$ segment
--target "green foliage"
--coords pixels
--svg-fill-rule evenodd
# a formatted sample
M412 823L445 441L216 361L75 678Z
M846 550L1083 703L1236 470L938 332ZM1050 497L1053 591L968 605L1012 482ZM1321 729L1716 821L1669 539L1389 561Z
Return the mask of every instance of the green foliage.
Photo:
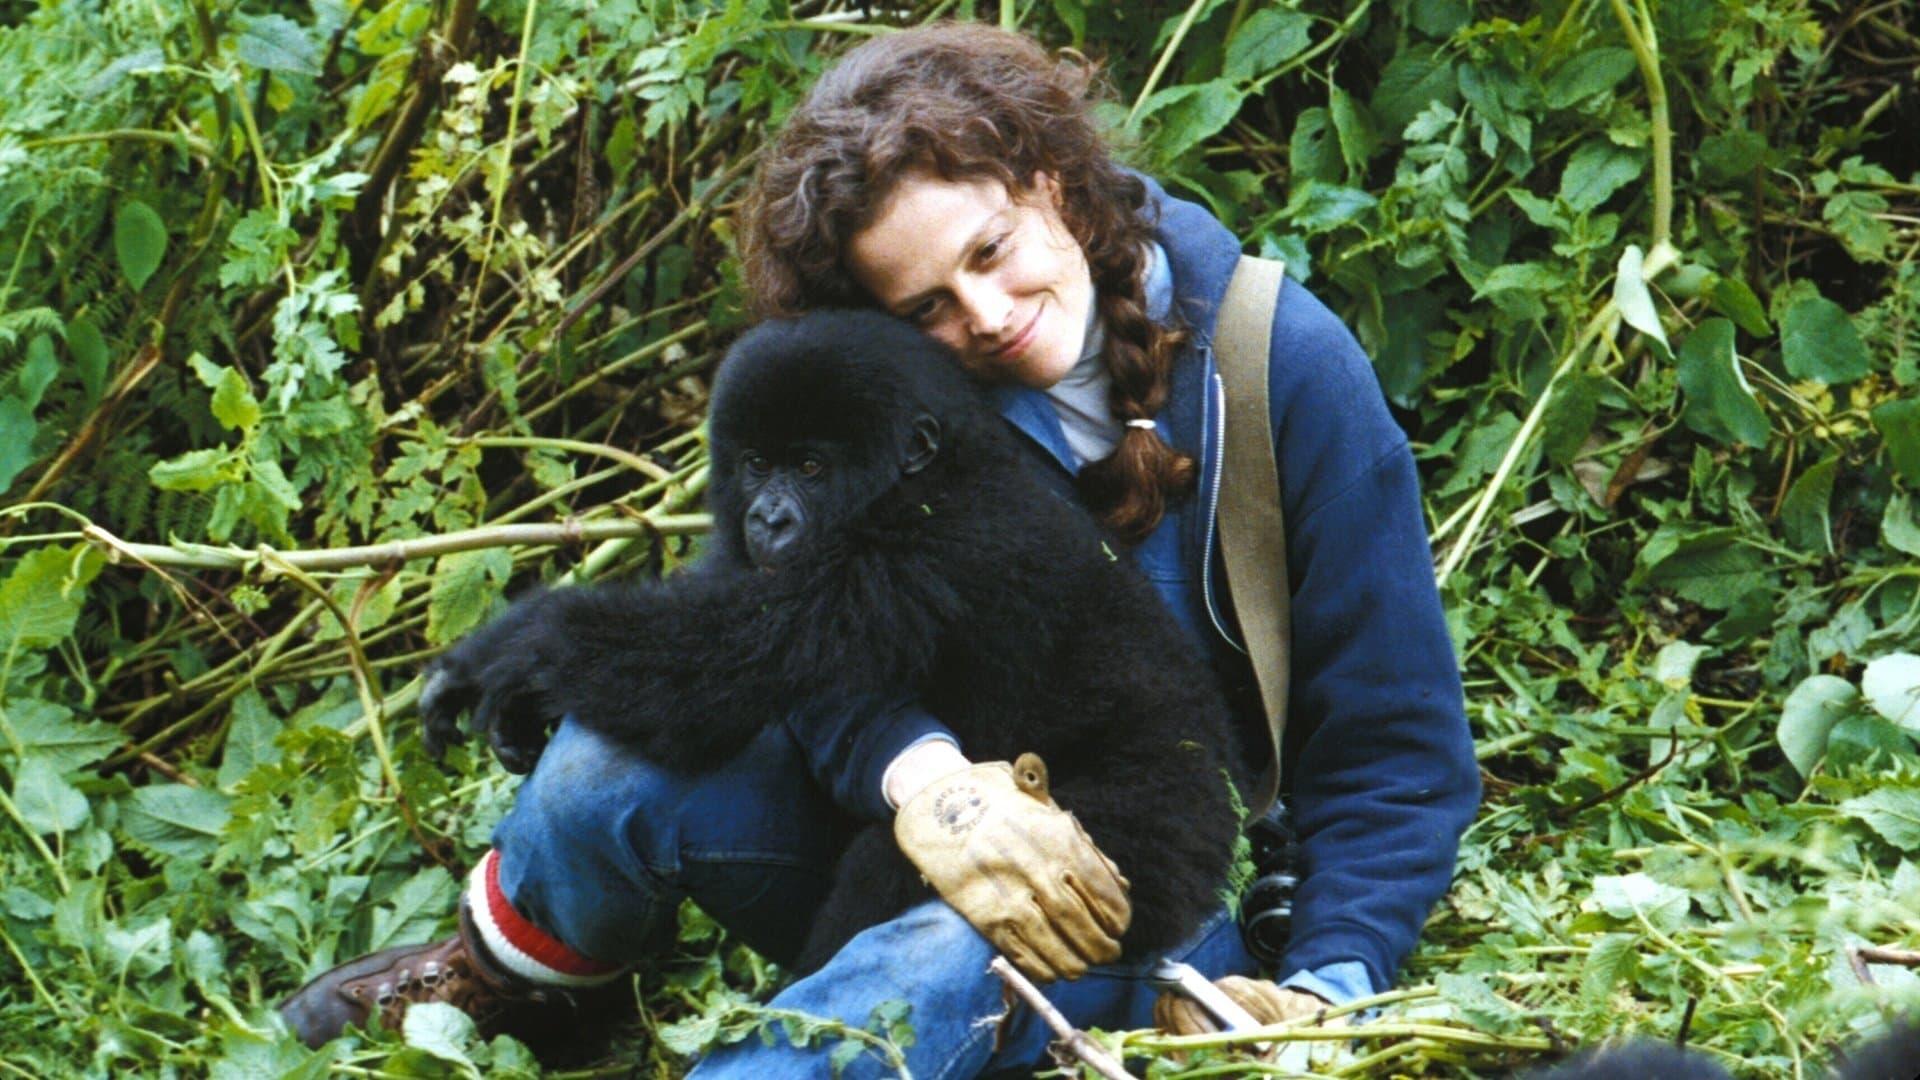
M704 486L704 373L742 314L730 213L751 154L817 71L862 32L936 11L718 0L103 3L31 6L0 41L0 482L15 503L0 520L0 1060L36 1075L321 1075L340 1067L393 1075L538 1075L530 1054L442 1009L311 1054L280 1033L271 1003L335 960L448 932L460 871L484 846L513 789L477 748L427 762L411 710L422 662L522 585L676 566L690 548L652 525L600 545L482 546L303 569L260 551L417 542L466 529L684 514ZM1474 3L1349 0L1131 7L1059 0L1000 9L1032 34L1100 57L1117 99L1102 108L1135 163L1208 206L1258 252L1278 255L1359 333L1414 444L1489 794L1407 980L1420 989L1384 1014L1483 1034L1479 1043L1368 1035L1360 1051L1409 1076L1497 1071L1539 1053L1541 1024L1574 1041L1676 1033L1756 1075L1795 1075L1891 1009L1920 1004L1913 973L1880 964L1863 985L1847 950L1920 944L1920 721L1920 573L1920 172L1911 87L1920 29L1899 5ZM689 908L675 953L642 976L647 1010L615 1051L669 1076L700 1046L763 1034L890 1061L912 1039L912 1018L883 1008L860 1030L764 1008L779 974ZM1617 10L1636 17L1662 82L1656 96ZM1218 1049L1152 1073L1232 1068ZM645 475L593 450L595 442L646 456Z

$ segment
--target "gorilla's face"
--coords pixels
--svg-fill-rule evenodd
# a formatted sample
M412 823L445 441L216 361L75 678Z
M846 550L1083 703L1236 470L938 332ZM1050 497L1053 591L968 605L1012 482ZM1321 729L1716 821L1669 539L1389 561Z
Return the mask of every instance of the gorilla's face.
M758 446L745 448L734 465L744 508L741 528L748 559L756 566L769 569L810 546L809 539L842 523L861 500L856 497L862 489L884 488L889 482L875 472L873 449L844 442L810 441L774 447Z
M929 467L943 446L943 396L966 386L948 355L925 336L897 320L870 311L814 314L806 330L793 322L774 321L751 330L735 344L716 379L711 418L713 487L709 501L723 542L746 563L761 569L776 568L819 546L907 478Z

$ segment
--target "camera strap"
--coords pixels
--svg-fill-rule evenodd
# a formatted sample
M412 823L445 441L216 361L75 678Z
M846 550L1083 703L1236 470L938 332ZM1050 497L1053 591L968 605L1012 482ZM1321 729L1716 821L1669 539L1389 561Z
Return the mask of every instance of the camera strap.
M1285 531L1269 396L1271 326L1284 276L1284 262L1242 255L1219 308L1212 342L1225 396L1221 493L1217 514L1229 596L1268 718L1270 757L1247 804L1250 820L1264 814L1278 795L1288 692L1291 630Z

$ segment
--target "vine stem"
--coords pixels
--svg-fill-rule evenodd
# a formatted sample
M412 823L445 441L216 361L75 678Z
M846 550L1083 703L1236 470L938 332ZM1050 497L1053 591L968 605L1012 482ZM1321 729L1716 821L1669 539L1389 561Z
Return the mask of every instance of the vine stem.
M1647 89L1654 161L1654 203L1650 230L1651 248L1642 265L1642 278L1650 281L1679 261L1679 254L1670 241L1673 202L1671 127L1667 112L1667 96L1659 68L1656 39L1643 0L1634 0L1644 22L1638 25L1625 0L1609 0L1635 57ZM1548 380L1513 439L1494 474L1477 499L1461 533L1435 573L1443 587L1475 545L1491 509L1536 433L1557 386L1592 344L1604 335L1610 340L1623 318L1617 300L1610 299L1589 321Z
M372 744L386 782L394 791L395 807L424 852L437 863L454 872L444 849L444 842L437 843L424 832L395 766L384 730L385 703L360 640L356 624L359 604L352 615L343 609L324 587L303 571L266 552L263 556L268 565L291 580L325 606L338 622L349 652L351 669Z
M1667 107L1667 95L1659 65L1655 31L1645 0L1633 0L1640 16L1638 25L1625 0L1609 0L1638 65L1648 93L1654 175L1654 204L1650 243L1655 250L1670 242L1673 199L1671 127Z
M510 184L511 157L514 149L523 94L524 78L531 38L538 8L538 0L527 0L518 54L514 67L514 81L509 105L506 133L500 144L499 176L491 179L491 211L469 309L469 328L473 325L473 314L477 306L488 271L496 238L500 230L500 220L506 191Z
M172 545L127 542L92 523L81 530L87 540L104 548L110 561L118 564L131 557L148 564L211 570L245 570L266 563L302 571L331 571L376 566L484 548L585 543L653 535L685 535L708 531L712 523L709 513L673 514L646 512L638 520L585 522L575 519L553 524L522 524L489 526L439 535L363 546L285 552L267 547L255 549L176 542Z
M639 455L603 444L571 439L518 436L475 436L471 437L455 437L452 441L488 448L547 449L608 458L656 481L671 480L672 473Z
M1155 64L1127 115L1125 123L1129 127L1133 124L1145 102L1154 92L1170 63L1173 54L1177 51L1207 0L1193 0Z

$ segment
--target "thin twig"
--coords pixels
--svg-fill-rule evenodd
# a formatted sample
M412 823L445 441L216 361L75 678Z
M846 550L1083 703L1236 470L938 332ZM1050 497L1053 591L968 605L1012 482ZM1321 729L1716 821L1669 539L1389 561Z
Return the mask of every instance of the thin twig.
M1129 1075L1118 1061L1083 1032L1076 1028L1042 995L1040 991L1003 957L995 956L988 968L1041 1017L1075 1056L1099 1074L1112 1080L1130 1080Z
M1906 967L1920 967L1920 952L1906 950L1867 946L1863 946L1853 950L1864 960L1870 963L1888 964Z

